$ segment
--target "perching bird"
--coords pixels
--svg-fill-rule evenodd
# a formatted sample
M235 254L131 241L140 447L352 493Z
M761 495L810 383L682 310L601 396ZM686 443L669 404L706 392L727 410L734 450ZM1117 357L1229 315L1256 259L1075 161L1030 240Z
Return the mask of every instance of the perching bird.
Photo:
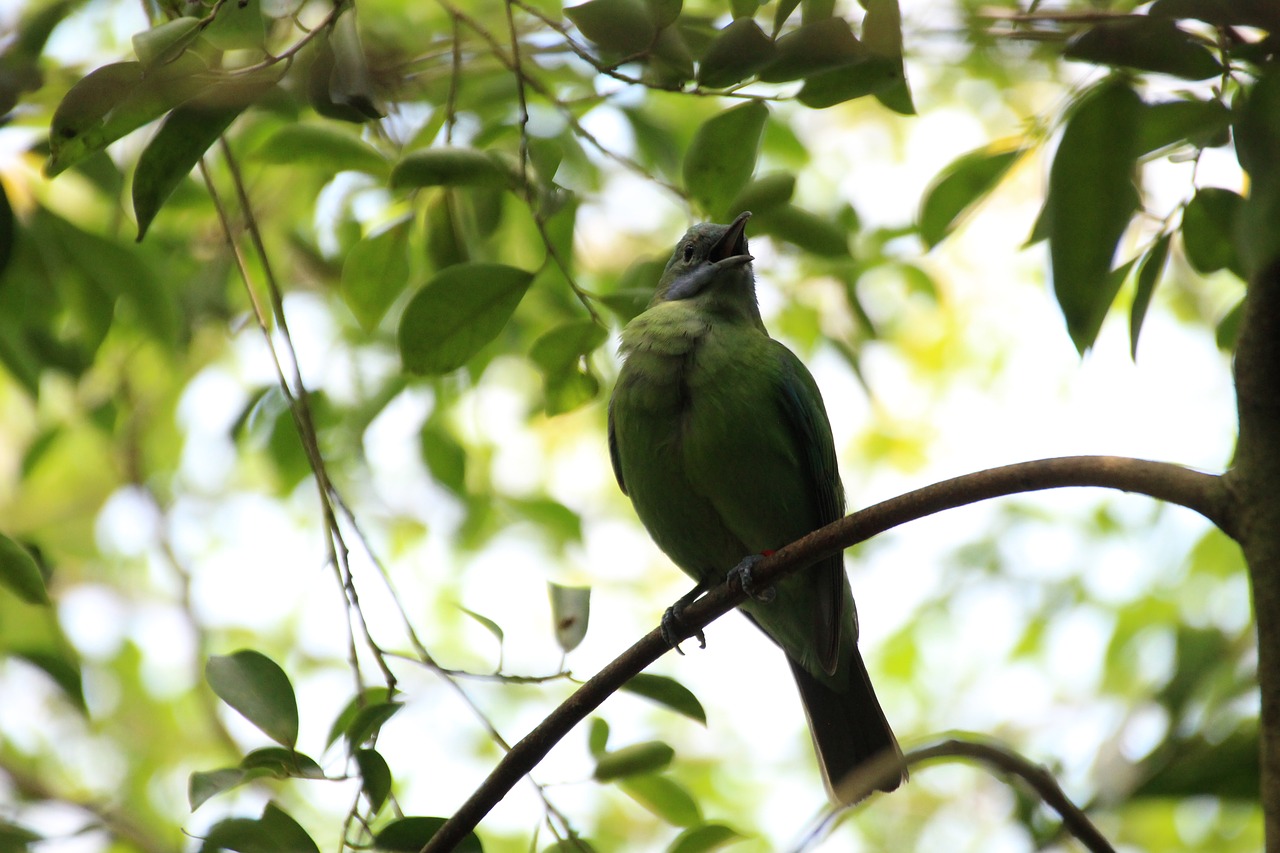
M620 350L624 363L609 405L609 446L617 481L658 546L699 585L682 603L719 584L746 558L779 548L842 516L845 505L828 418L816 383L799 358L768 335L760 315L744 229L750 213L743 213L729 225L702 223L691 228L678 243L647 309L624 328ZM772 598L758 594L740 605L748 617L784 650L798 685L827 789L840 802L840 782L859 766L878 757L893 769L879 789L892 791L906 777L901 752L876 697L857 645L857 617L840 553L779 583ZM679 618L679 605L663 619Z

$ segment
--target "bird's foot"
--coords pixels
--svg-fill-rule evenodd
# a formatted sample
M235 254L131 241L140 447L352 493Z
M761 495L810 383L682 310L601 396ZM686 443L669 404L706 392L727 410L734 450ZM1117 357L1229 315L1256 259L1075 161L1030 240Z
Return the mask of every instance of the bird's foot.
M688 605L703 593L702 587L698 586L680 598L663 613L661 624L662 639L682 656L684 653L679 644L681 637L687 630L683 620L683 612ZM698 640L700 648L706 649L705 635L702 630L698 629L691 636Z
M776 589L772 586L758 588L753 577L754 567L767 556L771 555L773 551L768 551L761 554L754 554L746 557L728 573L728 579L732 580L736 577L742 589L750 598L763 603L768 603L774 600L776 596Z

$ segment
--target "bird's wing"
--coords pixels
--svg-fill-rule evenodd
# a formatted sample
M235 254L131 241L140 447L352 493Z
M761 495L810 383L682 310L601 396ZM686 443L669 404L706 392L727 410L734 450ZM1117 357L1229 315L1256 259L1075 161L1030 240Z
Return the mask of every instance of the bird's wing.
M614 421L614 400L611 396L608 407L608 443L611 462L615 477L620 489L624 495L627 495L627 488L624 480Z
M778 395L781 407L791 430L807 489L814 497L818 517L813 520L815 529L839 519L844 514L844 498L829 421L816 383L801 361L780 342L775 347L783 366ZM815 634L819 664L828 672L834 672L839 659L841 633L846 616L844 612L846 581L841 553L824 559L821 567L810 572L816 592ZM853 631L856 639L856 614L848 614L854 618Z

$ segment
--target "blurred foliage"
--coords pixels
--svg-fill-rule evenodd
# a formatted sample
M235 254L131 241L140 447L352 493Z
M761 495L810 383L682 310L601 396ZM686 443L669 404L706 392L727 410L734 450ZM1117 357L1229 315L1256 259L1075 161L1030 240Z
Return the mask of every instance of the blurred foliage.
M791 286L773 324L805 354L830 351L861 381L863 348L889 346L939 384L965 361L912 333L917 308L945 317L948 283L922 255L953 240L1028 162L1045 161L1045 199L1028 241L1046 241L1053 290L1075 350L1090 350L1107 315L1128 305L1132 353L1154 300L1162 299L1231 348L1238 315L1215 308L1223 277L1243 278L1280 254L1280 71L1274 58L1280 18L1273 3L1173 0L1040 4L960 0L946 5L946 54L896 1L592 0L565 8L540 0L359 0L276 0L29 0L0 20L0 136L14 154L0 161L0 647L0 848L22 850L84 831L102 839L99 849L305 850L336 846L416 851L450 809L498 755L502 732L523 732L570 690L568 659L588 630L589 529L626 514L605 475L580 475L574 452L603 431L600 401L613 373L610 334L644 308L670 242L689 220L753 212L752 239L768 238ZM1161 518L1045 518L1005 508L873 657L895 693L931 708L952 702L931 683L964 689L935 659L967 595L1017 600L1019 636L974 671L1053 666L1055 642L1085 613L1107 635L1096 692L1113 717L1072 783L1118 841L1149 849L1251 850L1260 840L1251 626L1212 608L1245 584L1235 545L1211 531L1187 554L1150 553L1173 567L1139 594L1108 598L1078 575L1032 583L1004 542L1069 520L1087 551L1160 528ZM543 823L482 830L485 850L766 849L756 803L725 755L707 756L687 728L717 723L685 685L649 674L627 686L647 706L605 706L645 734L615 744L602 717L568 774L600 796L562 812L556 788L538 787ZM901 131L922 104L1018 115L1019 130L953 156L920 197L916 221L888 222L842 197L824 139L860 121ZM909 849L937 822L972 818L961 794L917 781L901 811L869 816L856 832L872 847ZM1148 210L1145 176L1160 163L1195 161L1214 149L1234 150L1248 182L1235 189L1189 183L1173 210ZM919 467L926 428L868 428L860 468ZM1056 820L1019 793L1002 815L1030 848L1059 840ZM555 564L551 601L505 585L493 564ZM456 693L477 711L403 738L401 720ZM504 595L545 616L547 644L492 614ZM1051 745L1011 719L995 733L1029 750ZM413 455L387 457L394 430L410 433ZM920 712L908 735L926 735L940 717ZM887 308L879 287L889 280L904 297Z

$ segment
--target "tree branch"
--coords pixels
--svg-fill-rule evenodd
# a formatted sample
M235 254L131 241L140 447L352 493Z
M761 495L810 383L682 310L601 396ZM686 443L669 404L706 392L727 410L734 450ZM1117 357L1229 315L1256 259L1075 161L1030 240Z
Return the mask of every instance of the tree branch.
M1221 476L1195 471L1173 464L1119 457L1077 456L1018 463L959 476L889 499L845 517L765 557L753 570L753 581L763 588L816 563L819 559L865 541L896 526L953 508L1011 494L1065 487L1102 487L1143 494L1196 510L1230 535L1234 528L1234 504ZM507 753L484 782L424 847L422 853L442 853L453 849L525 774L529 773L558 741L625 683L670 650L657 627L585 683ZM682 611L680 640L689 637L742 602L746 596L735 580L716 587Z

